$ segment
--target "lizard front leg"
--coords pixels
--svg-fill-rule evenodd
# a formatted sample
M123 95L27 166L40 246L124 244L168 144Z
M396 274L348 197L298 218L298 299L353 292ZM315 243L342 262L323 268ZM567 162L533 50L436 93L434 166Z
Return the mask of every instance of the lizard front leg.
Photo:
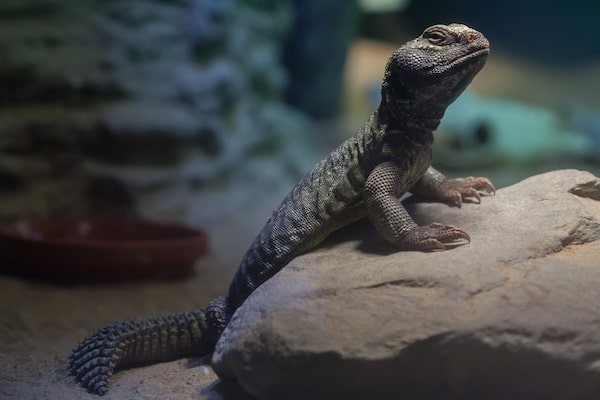
M426 226L419 226L415 223L399 200L399 196L408 190L403 185L405 171L393 162L384 162L375 167L366 180L364 191L368 217L385 240L400 248L420 250L446 250L446 244L459 244L464 241L468 242L470 238L465 232L453 226L436 223Z
M468 198L477 200L477 202L481 202L480 192L495 194L495 188L489 179L484 177L471 177L452 179L448 179L440 172L430 166L426 172L410 191L414 194L420 195L450 203L455 205L460 208L464 199Z

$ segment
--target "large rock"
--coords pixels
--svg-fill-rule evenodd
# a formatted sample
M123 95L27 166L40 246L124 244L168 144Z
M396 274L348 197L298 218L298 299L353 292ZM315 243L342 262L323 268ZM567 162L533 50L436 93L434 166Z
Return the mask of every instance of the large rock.
M409 203L409 211L420 224L437 221L460 226L471 235L471 243L442 253L397 252L384 243L367 223L359 223L335 235L315 252L299 257L256 291L237 312L218 343L212 362L221 379L234 379L258 399L393 399L404 398L483 399L600 399L600 201L600 180L587 172L564 170L536 176L499 191L495 197L485 197L480 205L466 204L460 209L432 203Z

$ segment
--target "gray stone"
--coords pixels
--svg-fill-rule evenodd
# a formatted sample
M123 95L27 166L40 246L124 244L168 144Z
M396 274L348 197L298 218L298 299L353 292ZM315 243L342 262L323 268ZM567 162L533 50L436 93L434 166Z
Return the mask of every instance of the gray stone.
M261 399L396 399L400 398L439 399L600 399L600 224L599 179L586 171L563 170L532 177L483 199L482 204L464 204L461 210L443 204L407 202L407 207L418 223L424 224L436 221L460 226L471 235L471 243L441 253L397 252L381 240L367 222L358 223L336 234L314 252L299 257L261 287L239 308L217 345L213 360L214 369L222 379L236 379L246 391Z

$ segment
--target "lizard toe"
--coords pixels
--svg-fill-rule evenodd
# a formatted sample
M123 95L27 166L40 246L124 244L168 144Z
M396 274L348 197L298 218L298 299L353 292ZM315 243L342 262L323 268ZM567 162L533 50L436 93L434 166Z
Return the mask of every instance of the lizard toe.
M481 180L478 184L476 188L478 190L482 191L487 194L494 195L495 195L496 190L494 186L491 181L487 178L478 178Z
M470 176L465 178L461 178L451 179L444 182L443 187L447 194L447 199L452 203L456 205L460 208L461 203L455 200L455 193L459 194L461 200L468 199L474 199L477 203L481 203L481 194L488 195L495 195L495 187L488 178L482 177L474 177Z
M470 242L470 238L468 234L459 228L449 225L445 225L437 223L433 223L427 226L417 226L410 231L401 241L398 245L402 248L429 251L446 250L448 245L457 246Z
M494 195L496 190L493 184L488 178L484 177L473 177L471 176L463 179L465 185L472 188L476 191L481 192L485 194L489 194Z

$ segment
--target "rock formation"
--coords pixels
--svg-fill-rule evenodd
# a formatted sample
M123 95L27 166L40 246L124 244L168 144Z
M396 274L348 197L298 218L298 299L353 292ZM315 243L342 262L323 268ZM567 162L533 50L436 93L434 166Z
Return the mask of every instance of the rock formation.
M247 391L260 399L389 399L408 398L431 399L595 399L600 396L600 180L587 172L564 170L536 176L498 191L495 197L485 197L481 204L464 204L462 209L432 203L408 202L409 211L421 225L436 221L458 225L471 235L471 243L441 253L397 252L381 240L365 221L334 235L318 250L298 258L260 288L240 307L218 344L212 363L222 379L236 379Z

